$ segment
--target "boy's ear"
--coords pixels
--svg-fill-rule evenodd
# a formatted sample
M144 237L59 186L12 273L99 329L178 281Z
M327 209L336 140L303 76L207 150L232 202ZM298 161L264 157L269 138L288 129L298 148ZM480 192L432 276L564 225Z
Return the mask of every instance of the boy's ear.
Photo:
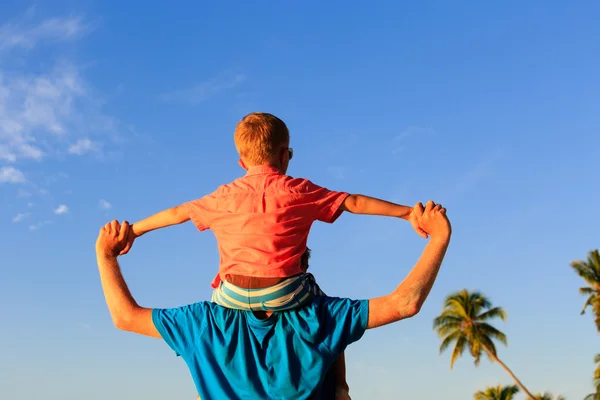
M248 170L248 168L245 164L243 160L240 158L238 159L238 163L244 170Z

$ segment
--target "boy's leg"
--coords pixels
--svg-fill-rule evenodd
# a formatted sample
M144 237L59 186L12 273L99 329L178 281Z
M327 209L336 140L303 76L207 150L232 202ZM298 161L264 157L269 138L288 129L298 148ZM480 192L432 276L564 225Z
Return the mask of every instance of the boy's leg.
M254 311L281 311L299 308L311 302L315 295L321 294L320 290L311 274L302 274L300 275L288 278L277 284L266 288L256 289L247 289L236 286L226 281L221 281L219 287L214 290L211 301L225 307L243 310Z

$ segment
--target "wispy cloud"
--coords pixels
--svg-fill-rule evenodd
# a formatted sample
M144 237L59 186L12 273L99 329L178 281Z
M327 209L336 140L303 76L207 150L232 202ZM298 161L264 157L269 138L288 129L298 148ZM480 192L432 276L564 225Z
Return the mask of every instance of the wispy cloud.
M38 18L34 8L29 8L20 20L0 23L0 163L6 165L0 172L0 183L25 183L25 174L19 170L21 162L29 160L41 162L49 158L67 155L102 155L102 151L113 151L119 147L119 121L103 111L104 98L82 74L76 62L70 57L61 57L61 44L80 38L92 30L92 25L81 16L67 16L42 19ZM38 49L46 48L51 44L57 45L51 47L51 52L57 61L44 59L40 61ZM31 181L32 186L39 183Z
M29 214L31 213L19 213L14 217L13 216L12 221L15 223L17 223L21 221L31 215Z
M197 104L217 95L222 92L235 88L245 81L245 76L241 74L236 74L224 73L205 81L198 83L189 88L175 90L161 95L160 100L167 102L180 102L184 103Z
M60 215L68 213L69 210L67 205L63 204L62 204L58 206L54 211L55 214Z
M45 225L51 224L51 221L47 221L49 220L45 221L42 221L35 224L30 225L29 228L30 231L34 231L38 230L44 226Z
M436 134L435 130L430 127L422 127L413 125L408 127L398 135L394 138L391 145L392 153L395 154L403 152L408 144L412 141L418 141Z
M103 199L102 198L99 202L99 207L102 209L110 209L112 207L111 203Z
M87 153L99 150L100 146L99 144L94 142L87 138L83 138L78 140L68 148L68 153L78 155L83 155Z
M84 23L82 16L72 16L64 18L52 18L42 21L37 24L9 23L0 26L0 50L7 50L13 48L33 49L40 41L63 41L75 39L89 32L91 28L89 24Z
M10 183L12 184L23 183L27 182L25 176L22 171L10 166L0 168L0 183Z
M64 140L64 135L75 134L79 131L78 125L84 117L81 102L86 102L86 94L85 85L75 66L65 63L61 63L49 72L40 74L29 74L17 72L0 73L0 157L6 161L15 162L21 159L31 159L39 161L49 152L56 152L55 145L60 145Z

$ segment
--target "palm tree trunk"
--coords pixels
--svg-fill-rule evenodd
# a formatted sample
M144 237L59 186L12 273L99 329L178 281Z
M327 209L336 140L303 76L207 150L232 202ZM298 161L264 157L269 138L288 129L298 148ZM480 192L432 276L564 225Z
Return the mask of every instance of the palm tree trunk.
M496 362L501 365L501 366L514 380L519 388L532 400L536 400L535 398L507 366L495 355L484 345L482 345L483 349L485 350L492 360Z

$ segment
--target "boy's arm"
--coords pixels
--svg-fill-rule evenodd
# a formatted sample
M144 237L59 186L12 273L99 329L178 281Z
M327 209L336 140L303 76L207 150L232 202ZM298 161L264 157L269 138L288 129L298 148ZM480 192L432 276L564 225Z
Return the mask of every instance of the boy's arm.
M420 236L427 238L428 236L426 232L420 228L416 217L413 213L413 207L401 205L376 198L358 194L352 194L347 196L339 209L355 214L377 215L401 218L409 221Z
M186 222L190 220L190 217L188 212L184 205L180 205L175 207L164 210L142 220L133 224L132 227L133 234L137 237L154 230Z
M184 205L180 205L162 211L133 224L130 229L125 248L121 251L119 255L127 254L131 248L135 239L140 236L151 231L189 221L190 219L189 213Z

